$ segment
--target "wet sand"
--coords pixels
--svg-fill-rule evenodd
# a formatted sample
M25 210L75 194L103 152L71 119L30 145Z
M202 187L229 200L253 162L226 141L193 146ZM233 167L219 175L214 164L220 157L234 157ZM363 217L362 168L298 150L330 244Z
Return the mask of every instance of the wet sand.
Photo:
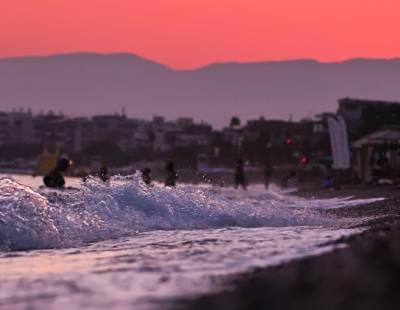
M367 189L354 187L336 191L305 189L298 191L297 195L310 198L333 197L345 197L352 196L360 198L375 197L385 197L387 200L359 206L324 211L336 216L350 217L371 216L377 216L366 224L370 228L362 233L339 241L345 244L328 253L317 256L305 258L277 266L257 269L250 272L218 280L222 282L225 288L220 292L192 299L183 299L172 302L172 309L205 309L209 310L270 309L328 309L360 309L364 310L393 309L400 309L400 250L400 189L392 187L371 188Z

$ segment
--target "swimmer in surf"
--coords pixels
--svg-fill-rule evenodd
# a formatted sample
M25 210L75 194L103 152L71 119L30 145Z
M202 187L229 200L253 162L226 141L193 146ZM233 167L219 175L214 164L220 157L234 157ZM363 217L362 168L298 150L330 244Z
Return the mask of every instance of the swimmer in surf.
M63 174L72 164L72 160L71 162L67 157L63 156L63 157L59 158L57 162L56 167L49 172L43 179L43 181L46 187L53 188L64 188L65 184L65 180Z

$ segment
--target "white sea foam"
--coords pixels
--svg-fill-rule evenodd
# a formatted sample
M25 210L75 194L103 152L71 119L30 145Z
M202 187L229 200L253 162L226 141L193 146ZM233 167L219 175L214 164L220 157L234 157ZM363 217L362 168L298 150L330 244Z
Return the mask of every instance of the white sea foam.
M122 178L109 184L90 178L79 190L58 192L44 190L37 192L8 178L0 179L0 247L4 249L18 250L76 246L86 243L129 235L139 232L161 230L181 230L208 229L230 227L266 227L331 225L338 221L320 215L315 209L326 206L337 207L352 203L347 199L308 201L282 195L272 191L267 191L256 188L247 192L203 186L185 185L173 189L157 185L149 187L142 182L139 173L133 176Z
M181 296L204 293L220 289L220 277L247 271L252 268L278 264L283 262L332 250L337 245L333 241L362 230L349 227L344 219L326 217L318 210L362 203L366 200L354 200L349 197L341 199L309 200L287 195L276 188L266 191L262 185L251 186L247 191L201 185L180 185L177 189L164 188L160 183L150 188L142 184L139 175L116 178L109 185L92 178L75 191L34 190L7 178L0 179L0 247L6 250L28 249L32 251L16 252L0 251L0 309L77 309L81 308L100 309L164 309L163 300ZM29 184L37 188L39 179ZM104 241L87 244L88 241Z

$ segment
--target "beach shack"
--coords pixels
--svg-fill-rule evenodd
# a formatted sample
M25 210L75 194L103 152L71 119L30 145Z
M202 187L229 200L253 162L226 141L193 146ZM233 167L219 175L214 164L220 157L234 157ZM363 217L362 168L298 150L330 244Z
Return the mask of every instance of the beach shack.
M388 129L383 129L369 134L352 143L353 155L353 169L359 179L365 183L376 182L386 182L391 183L399 180L400 166L400 128L392 128Z

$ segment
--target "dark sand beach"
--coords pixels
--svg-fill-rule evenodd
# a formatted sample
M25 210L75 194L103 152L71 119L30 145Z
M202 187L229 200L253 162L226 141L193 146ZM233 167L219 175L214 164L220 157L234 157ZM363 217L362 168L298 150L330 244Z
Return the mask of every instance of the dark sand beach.
M359 198L384 197L386 200L358 206L325 211L335 216L346 217L359 217L368 216L373 217L365 224L369 228L360 234L351 236L339 241L340 245L332 251L319 256L309 257L276 266L258 269L221 280L225 288L217 293L198 297L193 299L184 299L175 301L172 305L172 309L217 309L221 310L250 309L328 309L400 309L400 233L400 198L399 189L395 187L379 187L363 188L354 186L337 191L329 191L308 188L298 191L296 195L309 198L325 198L353 196Z

